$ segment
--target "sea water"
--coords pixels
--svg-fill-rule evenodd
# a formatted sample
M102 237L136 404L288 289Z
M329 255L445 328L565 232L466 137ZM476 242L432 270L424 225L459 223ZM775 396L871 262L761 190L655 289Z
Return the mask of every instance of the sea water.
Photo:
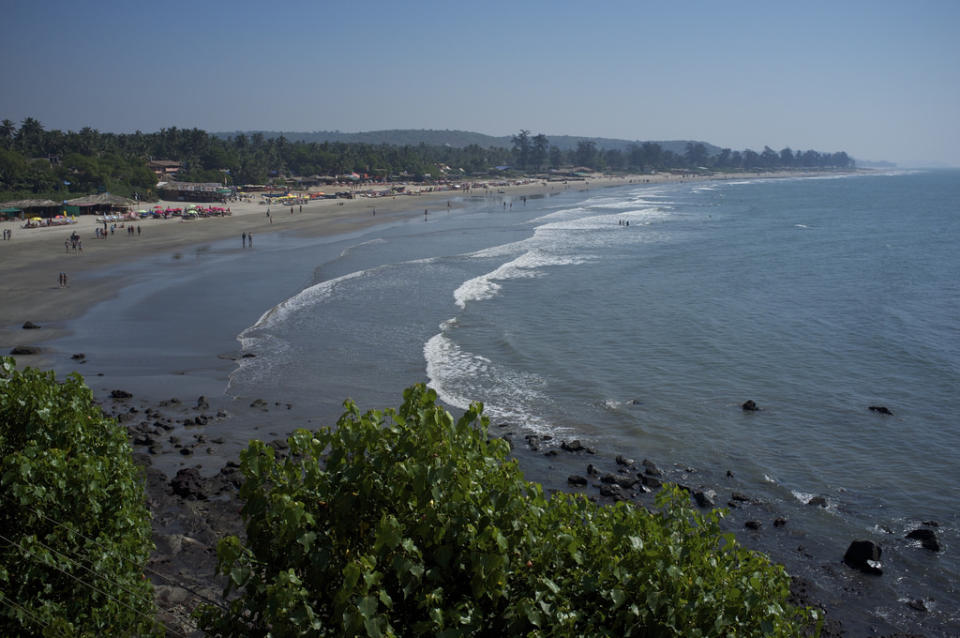
M404 386L426 381L453 410L480 400L494 423L509 423L520 433L580 440L600 450L653 459L709 486L731 469L739 485L805 530L805 543L835 547L837 565L849 540L868 537L894 548L885 600L922 599L939 626L960 627L960 426L957 419L960 373L960 173L941 171L844 176L833 178L740 180L628 186L584 192L571 187L525 201L504 195L458 200L455 207L330 239L258 236L256 252L218 241L178 262L179 278L145 276L157 263L145 265L136 322L140 329L174 299L194 298L210 350L246 352L228 378L228 394L288 402L317 422L332 424L348 396L364 409L398 406ZM944 552L936 554L911 546L902 536L925 521L935 521ZM874 612L897 624L915 612L890 604ZM124 330L116 303L93 323ZM189 359L190 347L172 344L165 350ZM739 405L750 398L762 409L745 413ZM826 508L805 505L816 495L826 499ZM884 416L867 408L883 405L894 414Z

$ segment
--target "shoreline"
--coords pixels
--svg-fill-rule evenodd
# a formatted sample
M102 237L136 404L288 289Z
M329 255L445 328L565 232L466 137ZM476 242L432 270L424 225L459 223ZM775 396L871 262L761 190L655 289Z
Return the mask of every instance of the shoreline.
M131 222L143 232L127 236L126 227L105 239L95 238L96 216L81 216L77 224L24 230L18 222L0 222L0 228L13 230L13 239L0 243L0 257L6 274L0 281L0 295L6 302L0 306L0 351L7 355L13 347L36 348L65 334L64 323L78 317L97 303L111 297L126 285L123 264L169 252L185 251L201 243L253 234L291 232L308 236L332 236L418 216L421 209L447 210L448 204L469 196L506 201L521 197L546 196L572 190L585 191L618 186L757 179L778 179L855 174L859 171L780 171L767 173L738 173L704 176L684 176L667 173L648 175L602 176L579 181L555 182L538 181L465 191L449 190L375 198L317 200L290 214L286 207L275 207L255 202L229 203L232 215L183 221L179 218ZM64 248L64 243L74 231L81 235L82 255ZM42 352L22 355L25 364L45 366ZM57 283L58 272L68 273L68 287L60 288ZM27 331L21 326L29 320L41 328ZM180 206L179 202L160 202L166 206Z

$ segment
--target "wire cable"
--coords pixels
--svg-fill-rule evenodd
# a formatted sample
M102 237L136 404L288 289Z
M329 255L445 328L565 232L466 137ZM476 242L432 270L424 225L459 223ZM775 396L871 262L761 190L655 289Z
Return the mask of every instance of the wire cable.
M35 624L44 629L48 629L49 625L35 615L29 610L7 596L0 590L0 601L10 608L19 610Z
M73 580L95 591L126 608L134 613L151 621L151 622L161 624L169 632L182 638L187 638L186 635L164 624L156 618L129 605L123 601L115 597L92 584L64 570L58 566L43 562L33 556L33 553L26 549L18 543L7 538L0 533L0 539L19 549L27 556L33 558L45 566L53 569L63 574Z
M223 603L209 598L190 587L175 580L149 567L139 565L134 561L126 557L121 557L121 559L136 567L152 574L172 585L188 592L194 596L208 603L218 607L226 611L230 611L229 607ZM106 549L99 541L86 536L77 530L48 516L30 506L16 503L17 506L27 509L31 511L38 516L52 523L57 526L62 527L101 548ZM9 502L11 497L5 495Z

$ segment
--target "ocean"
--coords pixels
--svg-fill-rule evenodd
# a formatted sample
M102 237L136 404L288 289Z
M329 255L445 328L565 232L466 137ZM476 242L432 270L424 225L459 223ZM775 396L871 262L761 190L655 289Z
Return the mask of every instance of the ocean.
M838 590L853 582L868 612L898 628L960 628L960 428L956 416L960 376L960 172L932 171L811 178L644 184L589 191L575 189L525 201L505 195L458 199L455 207L335 237L258 236L256 250L241 250L238 241L218 242L134 264L125 272L137 283L75 322L60 349L93 351L114 374L153 384L152 369L182 370L200 390L242 398L264 397L292 406L291 415L313 425L334 423L347 396L364 409L397 406L404 387L426 381L453 411L480 400L495 427L509 428L521 448L525 434L554 437L538 454L529 453L520 466L538 481L554 467L541 453L562 440L577 439L605 454L654 459L671 478L729 492L731 484L761 503L763 516L783 515L804 532L758 541L760 548L814 557L787 565L813 580L830 578ZM872 538L885 547L885 575L871 580L840 565L843 552L853 538ZM925 522L934 522L943 552L931 553L903 535ZM211 352L250 356L211 365ZM755 400L760 411L742 411L745 400ZM110 340L135 344L143 344L117 350ZM869 406L886 406L892 415L870 411ZM923 600L923 613L905 604ZM819 496L827 507L806 504Z

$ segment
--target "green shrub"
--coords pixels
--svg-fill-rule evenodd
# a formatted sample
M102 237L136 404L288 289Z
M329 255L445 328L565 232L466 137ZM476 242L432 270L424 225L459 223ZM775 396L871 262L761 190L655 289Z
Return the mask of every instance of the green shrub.
M52 373L28 368L17 372L13 358L3 358L0 366L0 534L0 635L99 636L138 636L156 633L152 589L141 570L151 551L149 514L146 510L140 470L133 464L125 432L102 414L80 376L75 373L60 385Z
M228 537L219 546L220 569L229 579L230 612L207 607L201 614L201 626L216 636L699 636L804 635L817 616L787 604L788 578L782 568L743 548L719 529L717 512L702 516L691 507L689 496L674 487L661 491L656 514L626 503L600 507L581 496L558 494L547 499L539 485L524 480L504 441L488 439L481 404L476 404L457 422L435 403L436 394L420 385L407 389L401 409L361 413L350 401L335 430L297 431L290 438L290 457L278 462L271 447L255 441L241 454L247 542Z

